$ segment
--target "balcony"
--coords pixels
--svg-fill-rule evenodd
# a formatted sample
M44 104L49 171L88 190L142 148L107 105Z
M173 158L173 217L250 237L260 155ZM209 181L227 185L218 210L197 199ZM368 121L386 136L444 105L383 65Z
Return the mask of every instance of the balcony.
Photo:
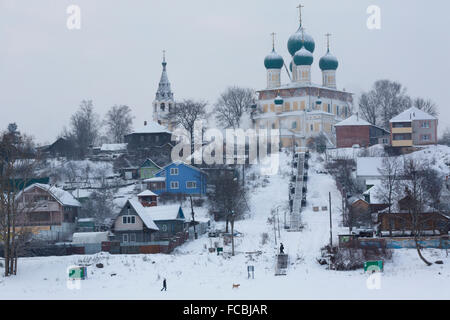
M393 140L392 142L392 146L395 147L408 147L413 145L413 141L411 140Z
M392 133L394 134L399 133L399 134L408 133L412 133L412 127L396 127L398 128L393 127L392 129Z

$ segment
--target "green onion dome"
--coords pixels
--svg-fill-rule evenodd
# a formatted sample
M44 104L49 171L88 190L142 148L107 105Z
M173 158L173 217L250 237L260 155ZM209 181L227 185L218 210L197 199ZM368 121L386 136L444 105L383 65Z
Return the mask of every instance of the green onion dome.
M275 99L274 101L275 105L283 105L284 101L283 98L278 95Z
M315 44L314 40L311 36L304 32L302 26L300 26L298 30L293 35L292 34L288 40L288 45L287 43L288 50L292 57L299 50L303 47L305 47L309 52L313 53L315 49Z
M271 53L265 57L264 62L265 68L268 69L281 69L284 63L282 56L281 56L275 52L274 48Z
M304 48L302 48L296 52L294 56L294 62L297 66L306 65L312 65L313 61L313 57L312 53Z
M337 70L339 64L337 58L330 53L329 50L328 50L325 56L322 57L319 62L319 66L322 71L331 70Z

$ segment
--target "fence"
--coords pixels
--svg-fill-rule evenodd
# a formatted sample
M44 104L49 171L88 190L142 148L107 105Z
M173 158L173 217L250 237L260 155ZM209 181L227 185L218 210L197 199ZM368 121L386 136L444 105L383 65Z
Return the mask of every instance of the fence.
M339 235L339 247L366 248L385 248L392 249L411 248L415 248L416 246L414 238L410 237L406 237L372 238L360 238L353 235ZM438 236L436 237L424 237L418 242L422 248L427 248L450 249L450 241L448 236Z

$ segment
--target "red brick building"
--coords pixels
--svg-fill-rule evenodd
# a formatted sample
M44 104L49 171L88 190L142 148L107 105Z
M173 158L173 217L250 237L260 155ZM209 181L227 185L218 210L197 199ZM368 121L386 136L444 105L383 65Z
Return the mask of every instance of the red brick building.
M364 120L357 115L352 115L352 116L340 122L335 125L336 133L336 148L349 148L354 145L358 145L361 147L368 147L379 143L383 143L387 144L389 141L389 132L379 127L375 126ZM384 137L385 141L382 141Z

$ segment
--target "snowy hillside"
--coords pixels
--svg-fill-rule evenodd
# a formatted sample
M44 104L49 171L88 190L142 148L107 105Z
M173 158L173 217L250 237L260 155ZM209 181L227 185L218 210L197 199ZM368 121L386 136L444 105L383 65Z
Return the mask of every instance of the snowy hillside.
M450 270L447 266L450 262L444 250L423 250L425 256L432 260L443 260L444 264L427 267L419 259L415 250L396 250L392 261L386 263L379 290L369 290L366 285L367 277L362 270L352 271L330 271L316 262L321 248L329 242L329 211L314 212L311 206L328 206L328 192L331 192L333 225L333 242L337 243L337 233L342 230L340 210L341 199L331 175L315 173L323 167L318 155L313 154L310 163L308 186L308 204L302 215L303 230L299 232L288 232L283 229L284 213L288 200L288 185L291 169L288 156L282 153L279 175L260 177L249 184L254 185L249 205L251 213L245 220L236 221L235 229L244 234L236 239L236 256L230 257L231 246L225 246L223 256L208 252L208 247L219 238L209 238L205 235L178 248L170 255L159 254L149 255L112 255L104 253L88 256L45 257L20 259L18 275L7 278L0 278L0 299L230 299L445 299L450 299ZM273 226L267 221L278 208L281 238L290 261L286 276L274 276L275 257L280 241L276 230L277 246ZM67 289L67 266L84 262L94 264L88 267L88 279L81 282L81 289ZM247 279L247 265L255 265L255 279ZM167 279L168 292L160 292L163 277ZM268 234L267 244L262 244L263 232ZM215 223L214 228L223 229L225 223ZM206 216L206 210L198 211L198 217ZM100 269L94 266L100 261L105 267ZM232 284L240 284L239 289L232 289Z

